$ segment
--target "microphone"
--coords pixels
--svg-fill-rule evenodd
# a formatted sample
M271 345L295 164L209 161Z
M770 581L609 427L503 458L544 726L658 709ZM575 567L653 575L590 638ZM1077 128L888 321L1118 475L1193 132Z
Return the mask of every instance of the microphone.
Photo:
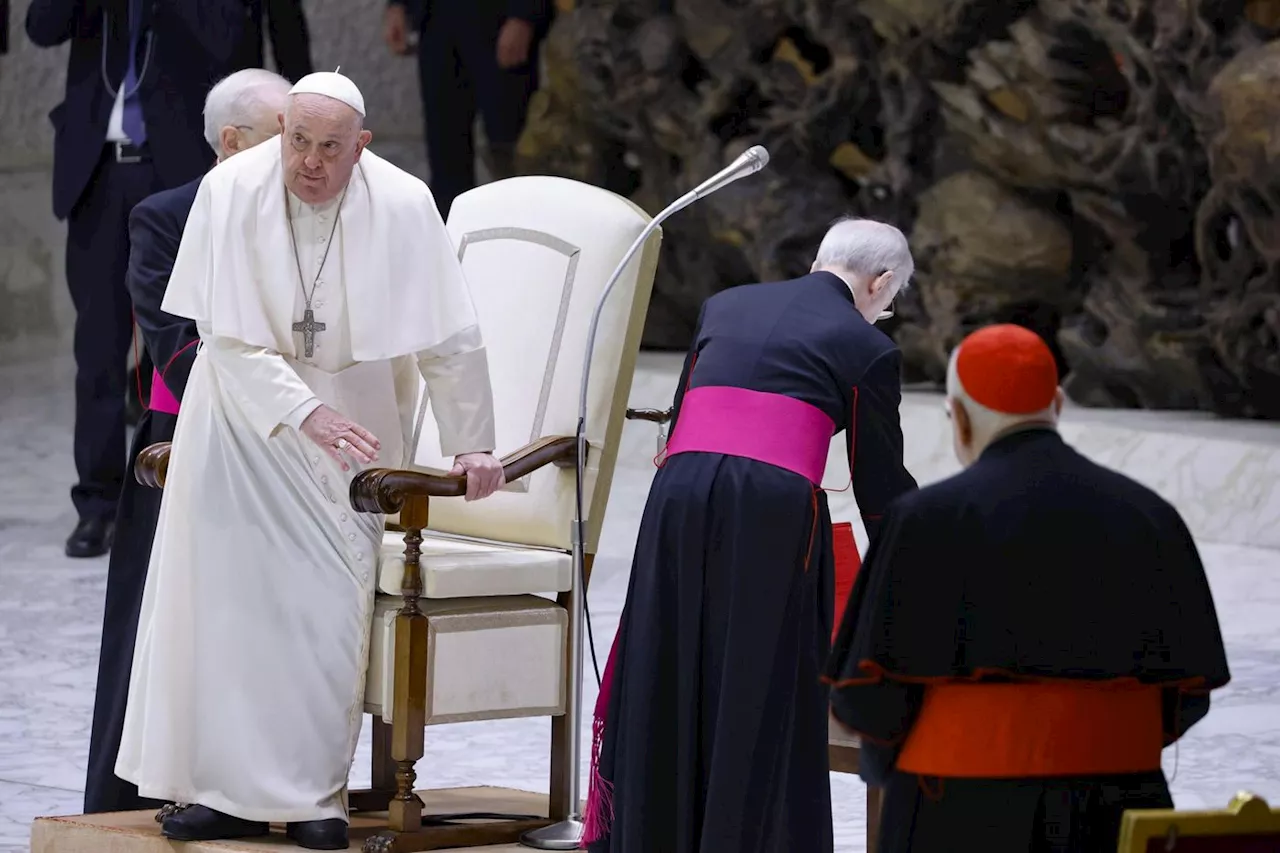
M768 164L770 156L767 150L761 145L754 145L741 154L734 162L696 187L692 192L695 200L703 198L742 178L758 172Z
M585 429L588 404L589 373L599 324L609 295L633 257L662 222L688 205L717 191L737 180L759 171L769 162L769 154L763 146L755 145L748 149L731 164L666 207L646 225L613 271L598 299L589 327L582 370L576 439L577 447L575 470L576 495L573 543L573 571L568 637L571 659L568 675L566 710L567 743L565 747L571 815L561 822L525 833L519 842L526 847L544 850L579 850L585 826L581 810L580 784L582 705L582 670L584 666L585 633L591 629L585 623L585 508L583 502L587 448Z

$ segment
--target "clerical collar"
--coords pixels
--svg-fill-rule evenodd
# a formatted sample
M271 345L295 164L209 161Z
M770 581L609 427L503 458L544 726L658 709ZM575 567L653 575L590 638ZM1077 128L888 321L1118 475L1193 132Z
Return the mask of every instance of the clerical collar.
M324 213L335 210L342 198L342 193L321 204L311 204L304 201L297 196L290 190L286 189L287 195L292 212L296 215L303 211L318 213Z

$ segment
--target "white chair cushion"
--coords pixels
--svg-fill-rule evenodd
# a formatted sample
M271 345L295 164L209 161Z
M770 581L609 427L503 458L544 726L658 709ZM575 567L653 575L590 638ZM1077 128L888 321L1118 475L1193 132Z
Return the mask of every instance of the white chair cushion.
M609 275L651 218L626 199L596 187L563 178L528 176L488 184L463 194L452 205L447 228L458 249L486 346L495 403L497 454L506 454L547 436L573 435L577 424L582 362L592 315ZM609 296L596 339L588 395L587 438L591 445L584 500L588 513L588 549L592 551L603 515L656 264L660 235L656 232L635 256ZM574 472L549 466L484 501L438 500L431 505L431 528L460 535L569 550L574 503ZM438 431L427 402L419 412L421 426L411 458L415 467L447 470L453 463L440 457Z
M424 535L420 558L425 598L449 599L473 596L499 596L562 592L571 589L572 561L570 554L550 549L510 547L501 544ZM378 591L385 594L399 596L403 579L405 546L402 533L389 531L384 536L378 576Z

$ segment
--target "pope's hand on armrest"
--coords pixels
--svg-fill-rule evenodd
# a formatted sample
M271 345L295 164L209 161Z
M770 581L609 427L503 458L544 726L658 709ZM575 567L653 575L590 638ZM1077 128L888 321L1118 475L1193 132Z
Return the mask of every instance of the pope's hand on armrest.
M351 505L358 511L391 514L401 511L407 497L462 497L467 494L468 482L467 477L420 471L385 469L371 469L358 475L353 479L350 490ZM575 465L577 444L575 437L562 436L544 438L501 458L504 482L513 482L549 464L566 468Z
M466 477L467 485L465 500L470 501L479 500L490 496L505 484L503 465L491 452L479 452L458 455L449 476Z

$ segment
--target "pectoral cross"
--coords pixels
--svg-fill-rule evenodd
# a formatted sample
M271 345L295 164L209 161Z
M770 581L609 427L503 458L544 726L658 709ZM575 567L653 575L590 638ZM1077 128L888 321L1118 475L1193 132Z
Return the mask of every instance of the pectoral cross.
M304 352L306 357L313 357L315 348L315 333L326 330L326 324L322 322L316 322L312 308L306 308L304 312L304 319L291 325L294 332L302 332L304 339Z

